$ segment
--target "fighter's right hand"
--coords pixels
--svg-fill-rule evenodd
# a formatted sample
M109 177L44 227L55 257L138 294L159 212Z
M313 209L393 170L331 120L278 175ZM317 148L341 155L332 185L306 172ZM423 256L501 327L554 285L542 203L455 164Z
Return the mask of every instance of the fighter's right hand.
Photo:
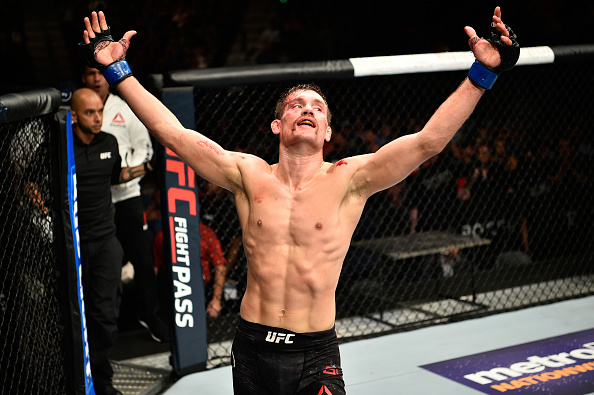
M125 59L126 52L129 46L131 37L136 34L136 31L129 31L125 33L121 40L115 42L112 37L103 12L92 12L91 19L87 17L84 18L85 29L83 33L83 40L79 45L79 52L83 58L90 67L96 68L103 72L110 65L114 63Z

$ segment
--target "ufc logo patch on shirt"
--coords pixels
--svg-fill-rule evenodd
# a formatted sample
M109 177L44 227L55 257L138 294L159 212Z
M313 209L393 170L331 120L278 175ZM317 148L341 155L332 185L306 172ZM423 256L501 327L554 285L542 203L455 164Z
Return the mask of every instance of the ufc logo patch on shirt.
M112 155L111 157L111 152L103 152L101 153L100 154L100 159L103 160L107 159L111 159Z

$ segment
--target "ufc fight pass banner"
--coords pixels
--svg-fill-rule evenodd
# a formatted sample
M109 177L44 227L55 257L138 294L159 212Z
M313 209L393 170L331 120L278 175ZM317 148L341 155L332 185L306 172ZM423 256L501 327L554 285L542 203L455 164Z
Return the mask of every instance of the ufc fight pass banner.
M164 155L164 203L163 208L166 213L163 229L166 260L170 265L172 282L174 334L173 365L178 374L182 375L188 372L203 370L207 360L207 347L204 290L200 252L200 227L199 208L195 173L173 152L166 147Z

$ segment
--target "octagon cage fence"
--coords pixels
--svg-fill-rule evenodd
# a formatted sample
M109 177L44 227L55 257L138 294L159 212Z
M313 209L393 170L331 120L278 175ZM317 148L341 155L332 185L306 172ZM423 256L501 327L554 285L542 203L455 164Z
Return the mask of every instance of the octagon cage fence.
M342 342L492 314L589 295L594 292L591 191L592 175L592 73L594 46L523 48L518 66L498 78L493 90L487 91L475 111L443 152L423 164L400 184L372 196L367 203L345 259L337 291L337 333ZM83 349L76 272L72 259L74 246L66 189L65 118L58 90L52 88L0 96L0 225L0 387L12 393L70 393L84 385ZM442 53L322 62L179 71L152 76L149 86L158 97L169 91L190 90L192 99L174 105L191 108L196 129L228 149L254 153L272 164L278 156L278 139L269 129L280 92L297 83L317 83L324 91L332 111L332 139L324 148L325 161L334 162L348 156L373 152L396 137L417 131L464 78L472 62L471 53ZM230 351L248 267L241 245L241 232L231 194L202 180L198 184L201 222L215 230L229 268L222 310L217 317L207 318L208 368L230 364ZM148 202L161 187L159 177L148 177L142 182Z
M76 302L76 272L68 258L67 245L73 245L69 226L68 200L65 194L66 167L60 155L65 149L64 123L59 120L65 113L59 109L62 102L60 92L53 87L20 93L12 93L0 96L0 359L0 394L56 394L73 393L75 387L85 386L81 380L83 347L80 324L80 311Z
M372 196L367 203L345 259L337 291L337 333L342 342L517 309L591 294L594 290L592 255L592 212L589 195L592 181L592 91L590 87L594 46L524 48L517 67L500 76L493 89L486 92L473 114L442 153L424 163L401 183ZM349 156L373 152L394 138L420 130L437 108L462 82L473 60L471 53L442 53L261 66L180 71L152 76L151 85L155 94L182 89L192 89L193 103L175 103L175 107L193 106L195 129L227 149L253 153L273 165L278 159L278 137L269 130L276 103L281 92L298 83L316 83L323 89L332 113L332 139L324 148L324 159L332 163ZM241 247L241 231L231 194L203 180L199 182L201 222L213 229L225 254L229 271L221 314L207 320L209 368L229 364L231 344L246 279L247 263Z

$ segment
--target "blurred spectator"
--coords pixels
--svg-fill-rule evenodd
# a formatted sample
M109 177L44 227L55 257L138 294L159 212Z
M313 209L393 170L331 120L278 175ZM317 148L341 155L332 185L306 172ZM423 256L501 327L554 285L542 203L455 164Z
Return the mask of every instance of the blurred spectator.
M529 232L526 214L527 206L527 185L531 182L527 178L525 164L519 162L518 158L513 155L508 154L504 140L500 138L495 141L494 150L494 154L492 158L493 166L495 175L500 178L493 183L498 184L502 192L500 206L500 211L506 222L507 237L507 241L503 243L501 247L506 250L512 251L516 251L520 250L524 253L531 255L528 230Z
M558 208L555 213L559 226L555 231L557 251L562 254L566 251L573 250L580 242L587 233L588 219L591 215L584 207L589 207L590 191L590 181L587 176L589 169L589 164L585 161L585 157L579 154L569 139L561 137L557 144L557 153L553 170L549 177L551 184L551 199L556 203Z
M549 239L550 235L546 225L551 218L541 213L551 213L555 211L554 206L557 204L549 198L551 191L551 184L548 178L553 170L553 162L552 153L548 145L548 141L544 140L535 149L535 151L528 151L525 156L525 164L523 174L524 182L526 186L524 197L526 201L524 213L526 217L527 235L529 246L529 250L534 258L537 259L547 254L547 250L553 246Z
M501 251L504 240L502 236L502 229L505 224L504 215L500 209L498 204L503 198L506 192L502 190L500 169L493 165L491 150L487 144L480 144L477 149L477 160L470 176L464 179L458 190L459 206L457 212L457 220L462 221L461 232L465 235L490 239L492 243L482 251L488 258L480 263L486 268L491 268L497 257L497 253Z
M452 160L451 151L446 148L443 152L427 160L414 172L407 178L408 191L406 204L409 211L409 229L410 233L434 230L444 230L451 226L454 200L456 195L456 179L452 169Z
M342 133L337 131L333 131L332 137L330 141L324 143L324 156L325 160L330 162L334 162L342 158L348 157L347 152L347 142Z
M343 2L339 8L329 4L317 4L316 9L322 19L303 18L310 12L310 4L293 1L268 5L256 18L266 24L272 21L275 34L279 36L278 50L253 61L261 62L283 62L320 61L361 57L467 50L455 37L457 32L434 17L427 15L419 4L400 4L397 17L385 12L385 5L379 2L375 5L369 4L363 9L353 2ZM170 1L158 0L118 2L111 0L96 0L81 2L67 1L58 5L62 8L55 13L47 13L40 16L49 22L53 18L63 22L65 31L71 31L72 21L79 21L88 14L89 9L107 11L113 26L120 26L119 18L131 19L132 26L143 33L135 36L136 48L128 53L128 60L137 76L144 78L150 74L195 67L236 66L233 59L245 62L245 57L229 57L233 42L242 39L261 40L261 36L249 34L248 28L254 23L242 23L256 9L251 2L218 2L210 0ZM543 2L517 2L505 9L525 29L521 32L523 46L589 44L588 21L594 17L594 7L573 7L550 0ZM37 16L24 12L21 2L10 2L3 10L0 37L0 54L5 61L1 65L12 75L10 83L19 86L32 84L30 71L36 67L25 46L28 34L24 27ZM178 58L166 58L155 50L167 45L168 36L184 41L175 45L185 47L177 53L186 54ZM451 6L443 20L454 18L460 21L472 19L476 13L461 6ZM65 42L72 60L77 58L76 42ZM406 36L407 40L382 41L376 38L388 36ZM421 27L428 24L434 29L432 35L422 34ZM41 85L52 84L55 76L46 75L47 81L36 81ZM563 32L570 28L573 33L569 42ZM248 42L238 47L251 48L255 43Z
M497 164L504 165L508 158L505 141L501 138L500 138L495 141L495 143L493 149L493 153L492 162Z
M257 63L264 64L277 62L281 60L279 56L280 54L281 34L279 29L273 21L269 22L261 33L259 39L259 50L255 55Z
M587 182L586 172L587 168L583 162L581 157L567 138L561 138L558 143L557 148L557 160L556 171L549 177L555 186L557 186L565 191L573 192L580 189L580 186Z
M477 202L481 202L486 203L491 200L496 200L492 193L493 192L489 183L493 176L491 173L492 165L491 154L491 150L487 144L479 144L476 150L477 161L470 176L464 187L466 188L468 193L466 195L468 199L472 199Z
M388 143L398 137L398 136L392 126L389 122L384 122L380 128L376 136L376 144L380 147Z
M369 129L367 129L362 134L365 147L364 149L368 152L376 152L380 147L376 140L377 135L376 134L373 130Z
M406 198L407 188L406 183L402 182L382 191L378 192L370 197L364 209L356 229L352 237L353 241L401 235L406 231L408 224L408 217L406 207L404 203Z
M212 228L220 240L227 262L225 277L230 282L226 285L232 289L233 298L229 298L227 305L231 310L238 311L240 298L246 285L247 261L243 250L243 246L241 226L236 212L234 198L232 194L226 190L203 179L200 187L201 193L201 210L202 222Z

